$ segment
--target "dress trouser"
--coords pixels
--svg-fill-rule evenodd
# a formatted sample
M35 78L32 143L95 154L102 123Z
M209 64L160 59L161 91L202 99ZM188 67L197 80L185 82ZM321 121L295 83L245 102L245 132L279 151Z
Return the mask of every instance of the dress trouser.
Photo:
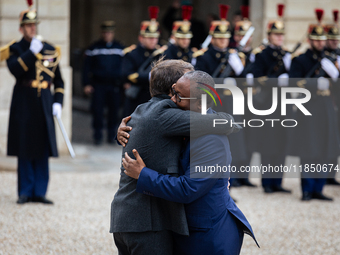
M103 138L102 131L104 127L104 110L107 105L108 110L107 115L107 120L108 140L113 140L116 134L116 130L118 126L118 116L121 99L121 95L119 87L111 85L94 85L94 91L92 99L92 106L93 122L92 124L94 129L94 133L93 138L100 141Z
M273 167L272 170L275 166L278 167L281 165L284 166L285 162L285 155L270 155L272 156L266 155L261 155L261 161L262 167L264 166L268 168L268 171L263 173L262 178L262 186L265 187L267 186L272 187L277 186L281 186L282 182L283 173L282 171L274 172L269 168L269 166Z
M24 195L30 197L38 197L45 196L47 189L49 177L48 153L44 157L37 159L32 159L34 160L18 157L18 195L20 196Z
M301 164L302 168L301 177L301 184L302 192L309 192L311 193L315 192L317 193L321 193L324 185L325 184L328 173L328 164L324 161L326 160L315 159L311 159L301 158ZM312 172L312 169L311 165L315 163L315 172ZM325 164L327 172L322 172L322 168ZM318 169L318 167L321 171L317 173Z
M172 232L167 230L157 231L135 232L123 232L113 233L113 237L116 245L118 249L119 255L173 255L173 245Z

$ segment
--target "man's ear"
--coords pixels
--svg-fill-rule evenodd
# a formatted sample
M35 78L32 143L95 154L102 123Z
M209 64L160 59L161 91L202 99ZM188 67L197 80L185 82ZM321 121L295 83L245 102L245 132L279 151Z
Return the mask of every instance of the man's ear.
M24 33L23 28L23 26L21 26L19 27L19 31L22 35Z

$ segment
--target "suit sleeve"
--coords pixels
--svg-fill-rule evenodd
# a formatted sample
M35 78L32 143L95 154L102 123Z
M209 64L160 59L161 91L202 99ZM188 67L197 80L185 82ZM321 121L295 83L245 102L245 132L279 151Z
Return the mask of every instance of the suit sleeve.
M207 194L210 190L222 176L221 173L216 172L210 175L209 178L190 178L190 172L194 172L196 166L203 166L226 165L226 157L227 159L227 164L231 164L231 157L229 149L227 154L220 148L226 148L221 139L217 138L213 139L217 136L209 136L205 137L199 138L200 141L194 143L194 147L191 148L192 152L191 153L190 166L185 170L185 175L178 177L173 177L168 175L164 175L145 167L140 174L137 184L136 191L148 195L154 196L178 203L190 203ZM215 150L219 147L219 151Z
M232 126L231 124L234 120L232 116L226 113L220 112L212 114L202 115L201 113L190 111L184 111L177 108L167 108L164 112L160 117L161 125L163 128L165 136L185 136L198 137L209 134L216 134L227 135L237 131L240 127L234 124ZM214 119L220 119L228 121L227 124L218 124L214 126Z
M26 51L20 55L16 49L14 45L10 47L11 56L7 59L7 64L10 71L15 77L17 79L18 79L27 72L30 68L35 68L35 63L37 58L31 50Z
M62 78L60 70L60 66L58 65L55 72L55 76L53 81L54 85L54 92L55 90L54 97L54 102L59 102L57 103L63 104L64 90L64 82Z
M92 84L92 83L91 79L93 74L92 73L92 68L93 56L90 55L91 50L89 49L85 51L84 63L83 70L83 74L82 78L83 80L83 86L87 86L86 85Z

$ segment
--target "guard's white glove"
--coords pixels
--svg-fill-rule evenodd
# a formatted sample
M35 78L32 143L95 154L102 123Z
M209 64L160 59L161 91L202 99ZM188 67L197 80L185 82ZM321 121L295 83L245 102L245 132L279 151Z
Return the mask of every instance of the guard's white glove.
M320 90L328 90L329 88L329 80L323 77L319 77L317 81L317 88Z
M284 73L279 76L278 77L278 86L281 87L285 87L289 85L289 75L286 73Z
M290 53L286 53L283 58L284 65L286 69L286 71L289 71L290 69L291 63L292 59L291 61L291 55Z
M57 118L61 118L62 107L60 103L55 102L54 104L53 102L53 115L59 117Z
M253 53L251 53L249 57L249 61L252 63L256 62L255 61L255 54Z
M197 62L197 58L192 58L191 63L194 67L195 66Z
M248 73L246 76L246 82L248 86L253 86L254 84L254 75L252 73Z
M29 49L35 54L39 53L42 49L43 47L43 43L41 41L34 37L31 42L30 47Z
M339 71L336 67L329 59L325 58L324 57L321 61L321 66L324 71L334 80L332 81L336 81L339 76Z
M244 67L242 63L242 62L237 53L232 53L229 55L228 62L234 71L237 77L238 76L243 72Z
M237 83L235 78L232 78L228 77L230 78L225 78L223 81L224 84L232 86L237 86Z
M337 62L339 68L340 66L340 56L337 56Z

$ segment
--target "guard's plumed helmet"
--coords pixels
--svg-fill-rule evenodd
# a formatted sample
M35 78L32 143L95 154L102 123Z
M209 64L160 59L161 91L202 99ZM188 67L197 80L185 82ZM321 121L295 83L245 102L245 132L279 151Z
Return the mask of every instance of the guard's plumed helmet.
M158 38L160 34L159 29L159 24L156 19L157 19L159 11L159 7L157 6L149 6L148 10L149 12L150 21L143 21L141 22L140 35L144 36L145 37L151 37Z
M314 40L326 40L327 38L324 28L324 27L321 23L322 18L324 13L324 10L320 9L315 9L316 17L317 15L318 24L311 24L309 25L308 34L308 38Z
M182 21L175 21L173 24L172 34L177 38L192 38L191 23L190 21L191 17L192 10L192 6L182 6Z
M284 34L285 32L285 28L283 20L284 8L285 7L283 4L279 4L278 3L277 8L278 19L273 20L269 21L267 28L267 33L273 33Z
M230 23L226 20L227 18L228 11L230 7L229 5L225 5L221 4L219 5L220 13L220 19L222 20L212 21L211 24L209 34L213 36L215 38L230 38L231 36L230 27Z
M329 24L325 26L325 31L327 35L327 39L340 40L340 32L338 22L338 17L339 11L337 10L333 10L333 19L334 23L333 24Z
M249 6L241 6L241 11L243 19L244 20L236 22L235 29L235 31L234 29L236 35L245 35L248 30L252 25L252 23L249 19Z

